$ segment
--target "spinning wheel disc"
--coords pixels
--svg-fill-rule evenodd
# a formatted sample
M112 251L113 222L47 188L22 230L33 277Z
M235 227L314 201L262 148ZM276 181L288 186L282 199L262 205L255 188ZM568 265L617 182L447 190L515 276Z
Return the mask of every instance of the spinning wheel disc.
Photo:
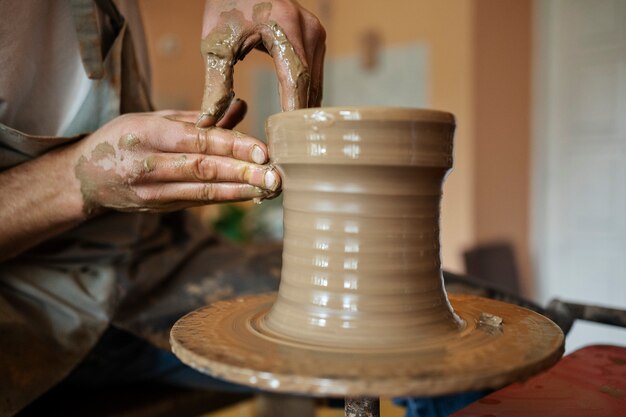
M264 326L264 319L275 299L276 294L264 294L223 301L200 309L181 318L172 329L171 342L174 353L185 363L204 373L233 382L264 390L326 396L428 396L499 387L516 380L524 379L554 364L562 355L564 338L560 329L548 319L527 309L493 300L471 296L450 295L450 301L455 311L466 325L456 333L436 338L430 338L410 346L363 349L334 348L299 342L273 333Z

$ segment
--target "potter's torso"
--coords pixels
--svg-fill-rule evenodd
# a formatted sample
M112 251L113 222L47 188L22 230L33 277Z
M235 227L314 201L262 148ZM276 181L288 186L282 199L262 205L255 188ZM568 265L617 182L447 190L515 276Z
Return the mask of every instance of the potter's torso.
M146 214L110 212L54 238L23 254L0 265L0 371L5 376L0 382L0 416L11 415L64 377L87 353L115 317L120 321L120 303L131 295L144 294L164 280L172 270L203 238L193 227L185 228L186 219L179 215L166 216ZM137 36L131 38L129 22L138 22L136 2L125 2L126 18L120 17L112 2L101 1L97 4L109 8L107 13L90 0L54 0L43 2L31 0L9 0L0 2L0 60L3 70L0 74L0 170L6 170L37 157L58 146L72 143L118 115L125 105L127 111L150 111L145 79L136 69L142 67L132 47L142 36L140 25L134 27ZM130 80L130 90L120 91L123 80Z

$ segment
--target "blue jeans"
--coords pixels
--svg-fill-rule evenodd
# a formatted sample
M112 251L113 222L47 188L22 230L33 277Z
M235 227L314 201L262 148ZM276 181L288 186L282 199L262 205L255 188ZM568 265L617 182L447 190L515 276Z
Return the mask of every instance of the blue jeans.
M99 342L85 359L62 383L67 385L102 387L148 382L173 385L186 388L236 392L252 392L251 388L217 379L201 373L185 365L174 355L170 352L156 347L140 338L111 326L104 334Z
M395 404L406 407L406 417L445 417L461 409L475 401L490 393L490 391L481 391L477 392L472 392L450 395L434 397L398 398L394 399Z

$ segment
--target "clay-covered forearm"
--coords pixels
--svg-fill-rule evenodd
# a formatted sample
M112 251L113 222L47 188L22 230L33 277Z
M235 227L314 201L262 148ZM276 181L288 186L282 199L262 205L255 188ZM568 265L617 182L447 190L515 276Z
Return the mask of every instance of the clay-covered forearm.
M72 166L73 156L73 149L69 147L50 152L40 157L0 173L0 262L13 258L28 249L81 223L86 217L83 211L83 202L79 184L74 175Z

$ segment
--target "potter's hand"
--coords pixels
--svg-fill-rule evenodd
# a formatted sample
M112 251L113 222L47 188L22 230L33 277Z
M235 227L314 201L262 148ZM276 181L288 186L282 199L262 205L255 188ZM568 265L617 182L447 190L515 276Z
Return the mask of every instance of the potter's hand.
M315 16L291 0L207 0L206 5L203 26L202 54L205 60L206 70L205 87L201 115L197 122L200 127L212 126L220 119L233 97L233 66L255 47L263 47L273 57L280 87L281 106L284 111L307 107L319 106L321 102L322 88L323 64L325 49L325 30Z
M266 197L275 192L280 184L280 176L267 164L267 148L261 141L226 128L231 127L243 117L245 102L235 100L218 127L198 128L193 125L197 112L162 112L124 115L115 119L78 144L74 172L79 182L86 214L96 212L103 208L111 208L124 211L167 211L216 202L235 201Z

